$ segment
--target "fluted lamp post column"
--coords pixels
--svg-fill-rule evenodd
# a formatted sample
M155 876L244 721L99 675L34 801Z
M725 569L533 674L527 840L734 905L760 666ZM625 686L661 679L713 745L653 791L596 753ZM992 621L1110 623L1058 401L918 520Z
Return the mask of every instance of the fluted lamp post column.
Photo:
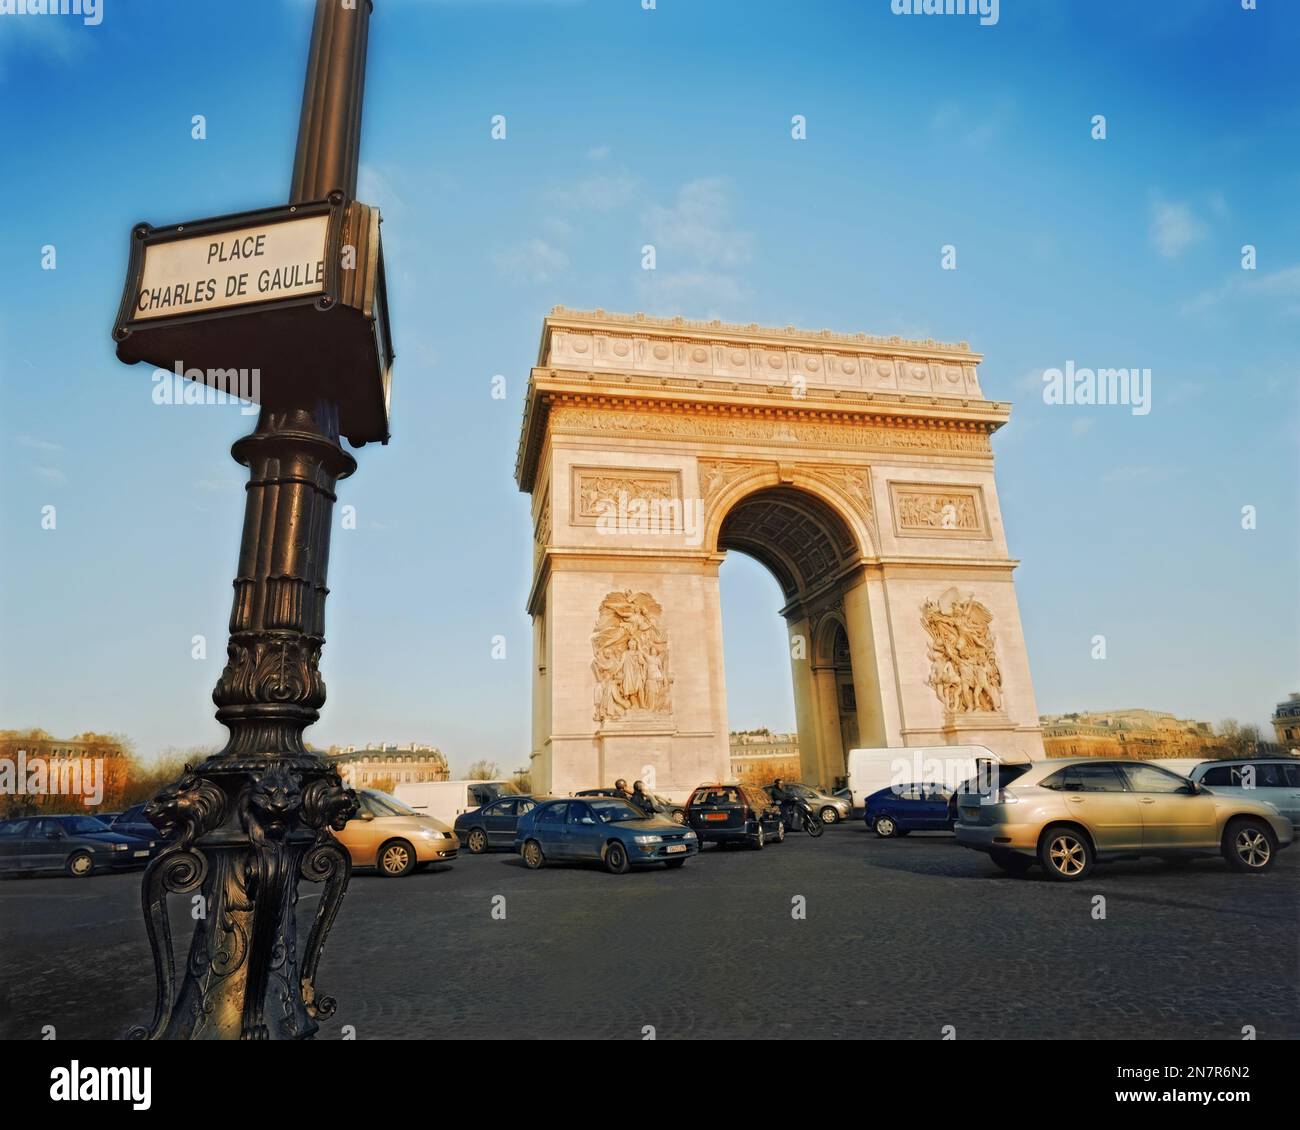
M217 717L230 731L225 747L155 796L145 808L149 819L167 836L167 846L146 870L141 897L157 975L157 1001L152 1023L131 1030L130 1037L156 1039L281 1039L310 1037L336 1005L315 986L318 962L350 877L349 857L330 833L356 812L357 800L329 761L306 748L302 731L316 721L327 694L320 674L330 538L336 483L356 470L356 461L341 445L341 398L333 393L355 377L325 359L311 379L273 380L278 370L268 371L258 425L232 447L233 458L250 470L226 664L213 692ZM377 216L355 199L370 1L317 0L288 214L313 201L342 232L328 247L345 247L378 265L380 302L383 288ZM336 327L356 281L340 275L333 288L282 315ZM167 912L168 895L188 896L199 913L178 986ZM298 322L277 323L270 331L254 317L210 323L227 342L240 334L254 359L263 332L282 349ZM324 886L301 962L296 927L297 884L304 879ZM345 316L364 315L371 336L387 336L386 320L357 298ZM383 366L384 426L377 438L386 439L387 368ZM119 341L137 342L145 326L119 334Z

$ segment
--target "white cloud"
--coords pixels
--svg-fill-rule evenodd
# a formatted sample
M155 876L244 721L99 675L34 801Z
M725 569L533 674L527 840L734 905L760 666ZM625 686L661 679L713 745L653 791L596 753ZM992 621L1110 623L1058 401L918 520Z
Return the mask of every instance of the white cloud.
M614 173L598 173L566 185L559 185L550 189L547 194L548 202L554 207L586 212L607 212L626 207L635 201L640 186L637 178L624 169Z
M514 282L534 284L550 281L565 270L570 263L566 253L541 239L535 238L513 248L496 252L493 256L493 261L500 272Z
M36 437L25 435L19 435L18 441L20 445L31 449L49 452L64 451L63 445Z
M671 206L652 206L644 217L649 241L656 246L659 265L672 269L674 256L699 268L732 268L747 264L753 257L753 236L731 226L732 195L730 185L724 178L711 177L694 180L683 185ZM665 250L669 261L665 263Z
M930 119L931 129L965 148L978 150L988 147L1002 134L1015 114L1015 102L1011 99L1003 97L991 102L966 104L949 100L937 106Z
M684 313L691 317L704 319L737 316L738 309L751 298L751 290L742 280L731 274L704 270L642 272L638 282L638 304L648 313L663 315Z
M1166 258L1175 258L1188 247L1204 238L1208 233L1208 227L1194 212L1189 204L1157 200L1152 204L1150 231L1150 240L1160 254Z
M1300 265L1294 265L1267 273L1240 270L1217 287L1203 291L1182 305L1182 314L1194 316L1231 301L1268 302L1280 305L1283 313L1292 316L1300 315Z

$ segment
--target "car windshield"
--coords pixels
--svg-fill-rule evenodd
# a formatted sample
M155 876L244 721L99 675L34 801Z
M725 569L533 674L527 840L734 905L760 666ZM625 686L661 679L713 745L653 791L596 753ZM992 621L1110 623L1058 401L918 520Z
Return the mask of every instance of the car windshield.
M65 831L71 834L90 834L107 832L111 830L103 821L93 817L84 816L82 817L72 817L62 820L61 823Z
M376 816L415 816L416 812L391 795L377 790L363 790L359 796L364 809Z
M589 803L598 819L605 823L647 819L646 815L640 810L615 800L608 800L594 799Z

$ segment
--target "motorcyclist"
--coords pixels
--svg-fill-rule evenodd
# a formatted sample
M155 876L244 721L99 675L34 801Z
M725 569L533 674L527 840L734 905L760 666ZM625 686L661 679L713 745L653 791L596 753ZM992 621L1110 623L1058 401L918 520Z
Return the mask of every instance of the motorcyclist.
M788 829L796 829L797 825L793 802L796 799L794 793L787 789L783 777L776 777L769 790L773 803L780 808L783 821Z
M643 811L648 815L654 815L657 808L653 795L649 793L642 781L636 780L634 784L630 800L631 804Z

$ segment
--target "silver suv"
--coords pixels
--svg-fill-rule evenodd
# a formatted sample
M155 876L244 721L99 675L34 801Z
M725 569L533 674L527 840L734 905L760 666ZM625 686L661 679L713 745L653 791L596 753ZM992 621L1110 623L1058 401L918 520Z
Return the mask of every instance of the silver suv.
M1205 787L1215 795L1264 802L1274 806L1296 826L1300 828L1300 758L1278 757L1212 761L1197 765L1189 775L1191 780Z

